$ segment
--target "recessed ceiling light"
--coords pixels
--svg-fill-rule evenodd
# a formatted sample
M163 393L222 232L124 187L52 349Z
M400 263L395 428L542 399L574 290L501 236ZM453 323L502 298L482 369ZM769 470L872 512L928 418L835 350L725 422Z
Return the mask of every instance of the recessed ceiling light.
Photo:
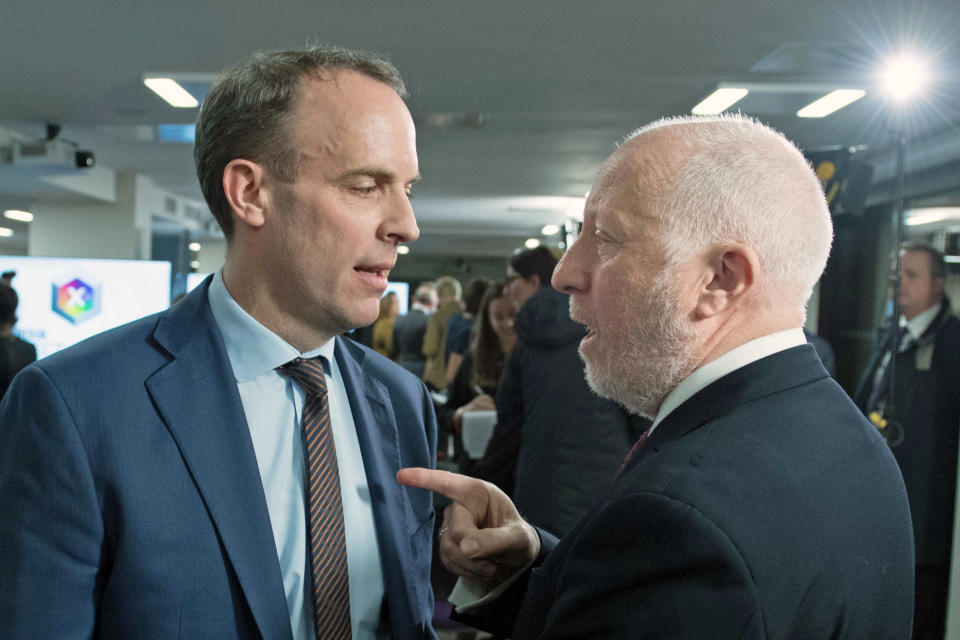
M14 231L11 229L3 227L0 227L0 237L10 237L14 235Z
M541 230L541 234L545 236L550 236L555 234L559 232L559 226L555 224L548 224L543 226Z
M843 89L838 89L826 95L797 111L796 116L804 118L819 118L824 117L862 98L867 93L863 90Z
M191 108L196 107L200 104L195 98L173 79L169 78L156 78L152 77L143 79L144 84L172 106L179 108Z
M202 247L200 242L191 242L188 246L189 250L192 251L196 252L200 251Z
M200 265L199 261L190 261L190 268L193 269L198 269Z
M745 88L737 88L728 87L724 88L719 88L692 109L691 113L695 115L716 115L721 113L740 100L748 94L749 90Z
M541 243L539 239L535 238L530 238L525 241L524 246L529 249L533 249L539 247Z
M408 246L404 245L398 245L397 250L398 254L402 255L406 255L410 253L410 249Z
M951 219L960 219L960 207L930 207L908 210L905 214L905 224L909 226L915 226L939 222Z
M4 212L4 216L9 219L25 222L31 222L34 218L33 214L27 211L14 209L9 209Z

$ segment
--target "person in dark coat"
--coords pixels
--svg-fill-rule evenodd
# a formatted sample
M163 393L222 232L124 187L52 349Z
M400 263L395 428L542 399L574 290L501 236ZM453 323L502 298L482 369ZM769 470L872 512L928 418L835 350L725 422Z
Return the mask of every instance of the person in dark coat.
M426 359L422 352L423 340L426 330L429 316L437 306L437 299L432 283L423 283L416 289L413 303L408 313L395 320L393 330L393 343L396 354L396 360L398 364L418 377L423 377Z
M15 290L5 281L0 283L0 400L5 395L14 377L18 372L37 359L37 353L35 345L18 337L13 334L13 329L18 319L16 313L18 302L18 296Z
M491 484L447 472L410 468L398 472L399 483L439 491L454 501L445 511L439 546L444 566L462 577L449 598L467 623L517 640L662 638L726 640L841 638L864 640L902 640L909 637L913 610L913 542L907 494L894 457L881 436L826 371L802 334L804 307L826 263L832 236L830 215L820 184L801 152L778 133L742 115L665 119L643 128L624 141L600 169L586 202L582 232L558 265L552 283L571 297L570 316L589 329L579 346L591 388L654 420L601 500L560 541L526 521L512 502ZM582 439L592 441L597 424L582 424Z
M916 548L916 595L913 639L944 638L954 526L960 420L960 320L952 314L950 300L944 295L946 270L943 255L929 245L909 245L902 255L900 281L901 331L895 332L888 326L883 329L855 396L858 406L880 425L902 472L910 502ZM894 373L894 395L890 398L888 370L893 337L899 335Z
M599 397L591 391L584 378L583 362L578 355L579 342L587 334L583 325L573 322L569 316L569 296L543 285L522 305L514 322L518 340L506 367L497 396L498 424L501 430L521 432L513 500L528 521L558 536L566 533L611 484L631 446L650 424L648 420L629 414L612 400ZM584 438L584 429L589 425L590 437Z

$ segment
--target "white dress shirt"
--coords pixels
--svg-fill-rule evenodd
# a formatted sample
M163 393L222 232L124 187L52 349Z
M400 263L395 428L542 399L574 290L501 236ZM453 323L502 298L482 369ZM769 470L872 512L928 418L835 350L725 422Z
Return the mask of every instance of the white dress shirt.
M919 340L932 323L941 309L942 303L938 303L917 315L909 321L901 314L898 325L907 329L898 345L898 353L903 353L915 342ZM875 372L873 380L873 388L881 384L885 371L889 364L891 357L891 352L888 345L884 354Z
M335 340L331 340L313 351L301 353L246 313L228 293L219 270L214 276L208 291L208 298L214 318L222 334L241 399L259 468L279 560L288 609L295 640L315 640L310 592L310 571L307 558L307 533L304 493L304 465L301 436L301 421L306 393L290 378L275 371L278 367L297 357L325 356L329 366L326 378L331 421L339 468L348 564L352 632L355 639L375 639L384 593L381 560L375 532L371 498L350 405L334 355Z
M713 382L728 374L753 362L778 352L807 343L806 339L801 328L795 328L760 337L737 347L697 369L679 383L664 399L650 429L651 433L663 419L692 396Z

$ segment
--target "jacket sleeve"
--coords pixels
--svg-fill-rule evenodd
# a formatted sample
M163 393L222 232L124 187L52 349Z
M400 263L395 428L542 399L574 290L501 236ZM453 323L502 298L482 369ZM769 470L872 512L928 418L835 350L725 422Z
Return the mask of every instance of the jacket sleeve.
M569 534L560 561L532 573L515 633L517 637L560 638L628 638L641 628L645 637L668 638L766 638L758 596L749 568L727 534L691 505L659 493L634 493L606 504Z
M0 594L0 614L4 638L90 638L94 632L97 605L106 575L100 561L105 549L103 520L88 456L71 412L53 383L39 367L31 366L21 372L0 407Z

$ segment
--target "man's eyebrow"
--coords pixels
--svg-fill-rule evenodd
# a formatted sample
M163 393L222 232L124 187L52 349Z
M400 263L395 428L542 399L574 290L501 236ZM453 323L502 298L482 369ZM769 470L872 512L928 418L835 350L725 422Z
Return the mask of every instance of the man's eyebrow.
M397 173L377 167L361 167L356 169L350 170L340 175L340 180L345 180L357 177L371 177L385 181L393 181L397 179ZM417 182L422 178L419 173L408 181L410 184Z

